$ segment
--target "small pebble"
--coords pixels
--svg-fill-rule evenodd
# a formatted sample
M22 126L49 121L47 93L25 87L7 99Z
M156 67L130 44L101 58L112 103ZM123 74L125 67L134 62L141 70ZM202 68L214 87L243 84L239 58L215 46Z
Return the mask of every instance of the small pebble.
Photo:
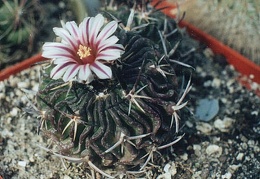
M235 164L231 165L228 167L228 171L233 174L234 173L238 170L237 169L242 165L233 165Z
M218 78L214 78L212 82L212 87L219 88L221 84L221 80Z
M17 87L21 89L22 88L28 88L29 87L29 83L26 81L21 81L23 82L18 82L17 85Z
M226 116L223 120L219 119L216 119L214 122L214 127L221 131L222 132L229 132L230 129L235 120L227 117Z
M209 156L214 154L216 157L220 157L222 153L222 147L217 146L219 145L211 144L213 145L209 145L206 149L207 156L208 154Z
M204 87L208 87L211 86L211 81L205 81L203 85Z
M10 112L10 115L14 117L15 116L17 116L18 112L18 110L15 106Z
M170 173L171 176L174 176L177 172L176 166L174 162L172 162L167 164L166 164L164 168L164 172L166 173Z
M202 122L201 122L197 124L196 127L197 130L205 134L210 134L212 130L212 126L210 124Z
M174 162L170 162L172 163L167 163L163 169L165 173L162 174L157 177L157 179L171 179L177 172L176 166Z
M193 147L194 152L196 156L201 156L201 146L197 144L194 144Z
M65 175L63 179L71 179L71 177L67 175Z
M244 155L243 153L239 153L236 158L239 162L240 161L243 159Z
M26 167L27 163L26 161L18 161L18 165L22 167Z
M182 154L184 155L180 155L180 158L184 161L188 160L188 154L186 153Z
M220 177L223 179L231 179L232 175L230 172L228 172Z

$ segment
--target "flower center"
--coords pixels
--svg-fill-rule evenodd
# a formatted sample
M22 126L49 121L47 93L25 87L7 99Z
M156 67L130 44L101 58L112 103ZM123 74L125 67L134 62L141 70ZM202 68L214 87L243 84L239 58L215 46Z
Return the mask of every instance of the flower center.
M77 53L79 55L80 59L86 58L87 57L91 55L91 51L92 49L91 48L86 46L80 45L78 50Z

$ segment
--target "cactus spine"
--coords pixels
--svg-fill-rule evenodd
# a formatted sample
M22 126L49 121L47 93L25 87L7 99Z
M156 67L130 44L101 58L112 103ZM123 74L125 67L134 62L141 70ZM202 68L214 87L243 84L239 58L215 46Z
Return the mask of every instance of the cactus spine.
M40 86L37 95L37 105L41 115L41 119L39 128L42 134L52 139L56 146L55 154L71 161L85 162L88 169L93 169L108 177L113 177L104 172L107 167L112 168L117 172L128 173L145 170L153 162L152 158L160 157L159 152L171 146L181 139L182 135L179 131L179 111L186 106L187 102L184 98L191 88L190 79L183 90L180 84L176 69L190 67L180 62L175 58L186 58L178 54L180 41L183 37L174 20L168 18L151 8L148 2L138 1L132 4L117 2L110 2L110 6L104 6L106 21L116 20L120 25L115 32L115 36L119 39L118 43L124 47L124 53L117 59L109 64L112 71L112 77L107 79L101 79L94 75L93 80L88 82L73 80L52 79L50 73L56 67L52 64L42 69ZM80 57L88 56L92 53L91 49L81 47Z

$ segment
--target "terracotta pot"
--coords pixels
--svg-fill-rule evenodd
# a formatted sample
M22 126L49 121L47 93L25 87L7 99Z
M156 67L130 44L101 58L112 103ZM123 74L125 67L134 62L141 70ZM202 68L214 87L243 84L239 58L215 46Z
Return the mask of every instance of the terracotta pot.
M251 89L250 80L251 80L259 84L260 84L260 66L251 61L247 58L219 41L215 38L189 23L182 19L179 23L180 28L181 27L185 27L190 36L204 43L210 48L211 48L214 53L217 54L223 55L227 60L229 64L233 65L236 70L242 74L240 79L238 79L242 84L243 85L250 89ZM174 13L172 12L176 12L176 8L177 6L173 4L166 1L160 0L153 0L152 5L159 9L168 16L174 18L176 18ZM256 92L260 97L260 91L258 90ZM247 78L244 77L246 76Z

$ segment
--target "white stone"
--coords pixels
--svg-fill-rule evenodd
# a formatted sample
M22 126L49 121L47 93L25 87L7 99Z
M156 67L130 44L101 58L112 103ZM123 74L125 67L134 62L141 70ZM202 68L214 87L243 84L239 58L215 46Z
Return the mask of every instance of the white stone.
M205 81L203 85L204 87L208 87L211 86L211 81Z
M236 172L239 167L241 167L241 165L231 165L228 167L228 171L232 174Z
M234 123L234 119L233 119L226 117L222 120L220 119L216 119L214 122L214 127L221 131L222 132L229 132L230 128L231 128L233 123Z
M8 129L4 128L2 132L1 130L1 134L3 138L10 137L12 137L14 135L13 132L9 131Z
M221 102L225 104L227 103L227 99L225 98L221 98Z
M221 84L221 80L217 78L214 78L212 82L212 87L219 88Z
M196 156L201 156L201 146L197 144L194 144L193 147L194 152Z
M22 167L26 167L27 163L26 161L18 161L18 165Z
M71 177L67 175L65 175L63 179L71 179Z
M167 163L164 168L165 169L163 169L165 173L162 174L157 177L157 179L171 179L177 172L176 166L174 162L170 162L172 163Z
M22 88L28 88L29 87L29 83L26 81L22 81L17 83L17 87L21 89Z
M15 106L14 108L12 108L11 112L10 110L10 115L13 116L17 116L18 112L18 110Z
M188 160L188 154L186 153L182 154L184 155L180 155L180 158L184 161Z
M197 130L205 134L210 134L212 130L212 126L210 124L202 122L198 123L197 122L196 128Z
M239 153L236 158L239 162L240 161L243 159L244 155L243 153Z
M209 156L214 154L216 157L220 157L222 153L222 147L217 146L219 145L212 144L210 145L206 148L206 152L208 156L209 154Z
M232 175L230 172L225 173L227 174L222 175L222 177L220 178L225 179L229 179L233 176Z
M39 87L39 84L35 84L32 89L34 91L38 91Z
M171 162L169 165L169 163L165 165L164 170L165 173L170 173L171 176L174 176L177 172L176 166L174 162Z

